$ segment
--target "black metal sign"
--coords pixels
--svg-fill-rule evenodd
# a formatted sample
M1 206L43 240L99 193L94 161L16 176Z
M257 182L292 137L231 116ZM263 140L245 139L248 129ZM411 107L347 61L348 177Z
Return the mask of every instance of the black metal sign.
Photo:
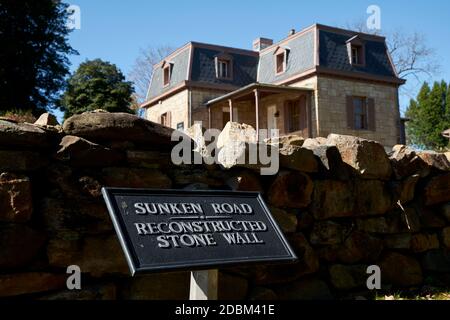
M132 274L143 272L172 270L177 269L200 269L245 263L295 261L296 257L271 215L259 193L248 192L133 189L103 188L102 192L115 228L124 251Z

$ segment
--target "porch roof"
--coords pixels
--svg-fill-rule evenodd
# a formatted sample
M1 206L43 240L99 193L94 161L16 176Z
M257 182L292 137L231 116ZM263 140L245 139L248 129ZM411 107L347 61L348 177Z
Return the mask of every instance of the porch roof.
M256 90L260 91L261 97L264 97L272 94L285 93L292 93L311 92L315 90L311 89L312 88L293 87L281 85L264 84L255 82L223 95L214 99L208 101L205 105L208 107L228 100L247 99L251 99L254 95L254 91Z

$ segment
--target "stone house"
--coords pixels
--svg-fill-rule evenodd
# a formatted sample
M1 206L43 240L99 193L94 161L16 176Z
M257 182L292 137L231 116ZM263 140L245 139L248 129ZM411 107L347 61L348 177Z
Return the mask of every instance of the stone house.
M399 78L388 51L384 37L316 24L298 32L291 30L286 38L276 43L266 38L259 38L253 41L253 51L195 42L190 42L175 51L153 66L153 74L146 101L142 106L146 111L146 119L180 130L192 125L196 121L202 121L203 127L222 129L229 120L252 125L256 129L279 129L281 133L296 133L306 137L326 136L331 133L354 135L378 141L387 147L400 143L401 131L398 92L405 80Z

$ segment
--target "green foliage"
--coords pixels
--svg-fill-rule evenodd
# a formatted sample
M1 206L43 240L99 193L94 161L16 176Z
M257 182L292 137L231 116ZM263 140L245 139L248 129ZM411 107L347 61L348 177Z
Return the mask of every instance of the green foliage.
M442 150L449 146L449 141L441 135L442 131L450 128L450 86L444 81L434 83L432 88L425 82L418 94L416 100L411 100L405 115L411 120L407 124L407 131L408 137L411 143L420 147L437 150Z
M74 114L101 109L111 112L124 112L133 113L130 107L132 101L133 87L131 83L126 81L124 76L120 70L113 64L97 59L82 63L73 75L68 79L67 89L60 102L62 108L65 112L65 118Z
M69 62L67 55L76 53L68 43L67 37L70 31L66 26L67 16L67 5L58 0L0 0L0 110L33 110L36 114L46 109L53 107L60 91L64 88L65 78L69 73Z

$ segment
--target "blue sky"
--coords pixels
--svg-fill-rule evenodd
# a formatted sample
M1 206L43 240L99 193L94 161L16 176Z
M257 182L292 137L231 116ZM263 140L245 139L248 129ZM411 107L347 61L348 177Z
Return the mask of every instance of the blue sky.
M75 30L70 36L70 43L81 55L71 57L73 71L83 60L99 58L115 63L125 74L129 72L141 48L164 45L180 46L191 40L251 49L252 39L261 36L271 38L276 41L287 36L288 31L292 28L300 30L316 22L341 27L359 21L365 21L368 16L366 12L367 6L374 4L381 8L381 32L400 29L409 32L418 31L424 34L430 47L434 48L441 65L441 72L435 78L450 81L450 2L439 0L418 1L352 0L331 1L319 0L312 1L248 0L207 1L203 0L182 1L106 0L72 0L67 3L80 6L81 12L81 30ZM402 99L402 104L406 104L406 99Z

